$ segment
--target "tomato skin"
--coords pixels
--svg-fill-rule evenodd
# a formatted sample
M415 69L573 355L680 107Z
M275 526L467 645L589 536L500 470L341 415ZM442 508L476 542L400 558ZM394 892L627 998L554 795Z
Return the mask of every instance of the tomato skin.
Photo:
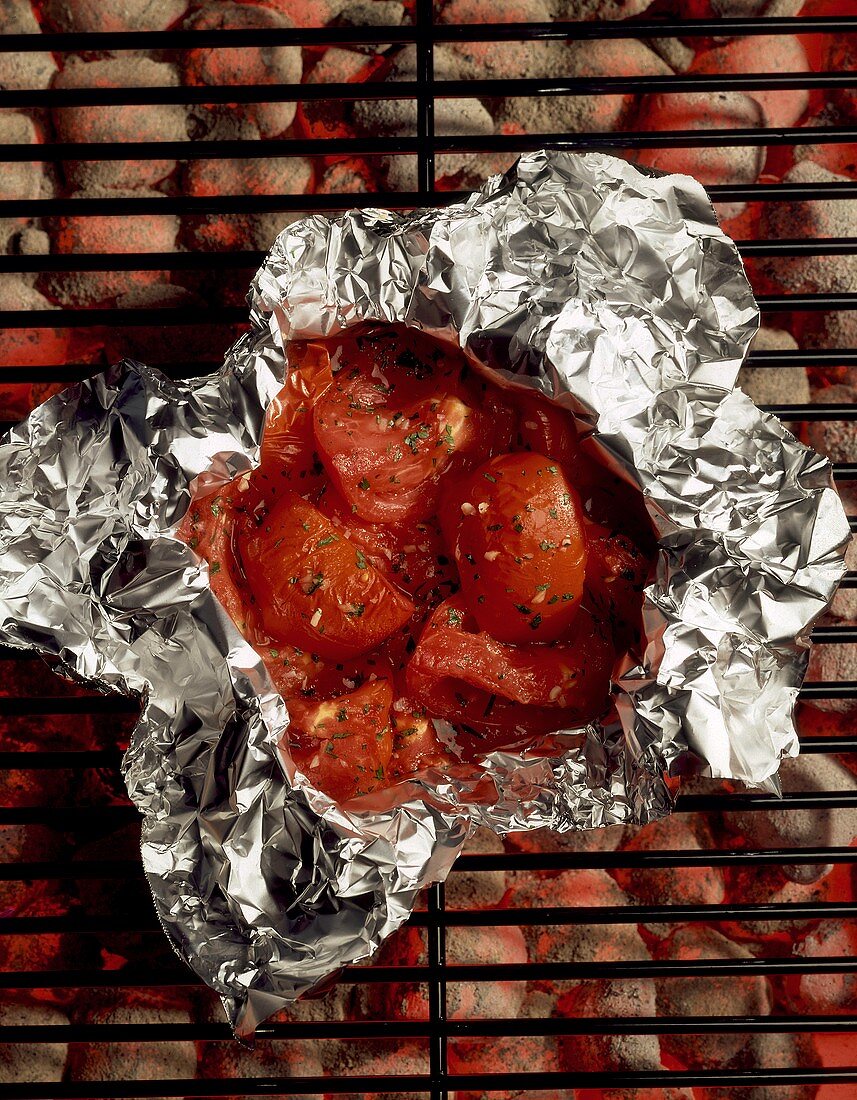
M304 494L315 489L323 483L323 468L316 450L312 424L312 407L333 382L329 351L321 344L297 343L289 346L287 371L284 386L268 406L260 451L260 465L252 475L247 507L255 509L263 499L270 507L279 493L288 489Z
M618 648L626 648L640 626L643 595L649 564L645 555L627 534L602 525L591 523L587 525L587 540L589 555L589 567L587 573L588 601L600 619L611 626Z
M449 749L439 741L433 724L423 711L412 705L405 710L392 712L394 732L393 755L389 769L389 777L394 780L407 778L427 768L447 766L456 760Z
M364 371L338 379L315 405L313 419L316 443L325 467L336 486L361 518L375 522L397 522L423 518L435 511L441 476L462 463L460 456L472 451L478 443L473 410L453 393L440 392L420 400L399 399L391 387L385 387Z
M374 648L403 625L415 611L412 603L364 559L362 552L329 522L316 508L292 492L284 493L260 526L238 532L238 553L262 623L273 639L281 640L333 660L352 658Z
M432 694L430 685L433 680L452 679L523 705L562 709L573 713L581 720L591 719L606 702L614 651L587 611L582 611L568 641L547 646L536 644L525 646L507 644L478 629L461 596L456 594L439 607L428 622L411 660L408 671L408 687L420 701L431 707Z
M577 435L572 415L545 397L535 394L521 394L518 399L517 437L523 449L548 458L570 469L578 457Z
M209 584L215 596L241 632L253 643L257 632L258 625L241 589L242 578L233 545L234 530L245 518L241 505L243 499L237 484L232 483L220 491L193 503L176 531L176 538L185 543L209 564Z
M463 594L481 629L503 642L524 644L555 641L566 633L576 617L583 591L586 567L586 544L581 503L561 468L549 459L536 454L519 453L492 458L467 477L445 501L440 515L447 543L459 569Z
M385 784L387 767L392 754L392 732L390 717L393 693L390 681L379 679L364 684L352 692L321 703L297 699L289 700L290 732L302 738L293 750L295 759L313 784L340 801L370 792Z

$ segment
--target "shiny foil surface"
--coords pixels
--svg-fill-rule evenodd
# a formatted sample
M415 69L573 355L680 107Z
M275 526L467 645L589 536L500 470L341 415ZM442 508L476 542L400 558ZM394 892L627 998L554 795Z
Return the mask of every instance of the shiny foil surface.
M407 919L422 886L445 877L472 828L571 830L651 820L671 812L667 772L733 778L775 792L778 761L799 751L792 711L807 662L810 626L826 608L843 573L848 526L826 462L732 387L760 317L735 246L720 230L704 188L686 176L656 176L606 154L531 153L462 204L403 216L379 210L309 217L284 229L254 280L250 295L252 330L232 348L218 374L180 384L129 360L36 408L0 445L0 633L4 642L59 657L66 671L108 690L139 694L143 711L122 766L130 795L143 815L142 856L160 921L178 954L221 996L236 1033L247 1036L264 1019L349 964L368 959L386 936ZM255 466L266 407L283 383L288 340L333 335L352 324L402 321L457 343L484 364L565 404L599 443L604 461L641 488L658 535L660 551L645 601L645 647L616 668L616 710L611 719L557 745L554 757L505 751L340 805L310 787L288 756L286 708L257 656L211 594L206 565L172 535L191 500Z

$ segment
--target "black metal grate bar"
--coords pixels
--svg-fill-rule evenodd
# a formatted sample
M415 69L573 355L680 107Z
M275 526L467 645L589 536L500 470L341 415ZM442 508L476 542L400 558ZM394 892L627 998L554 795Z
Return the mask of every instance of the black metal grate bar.
M419 41L419 27L373 26L369 27L274 28L220 30L188 30L113 32L72 32L33 34L7 34L0 36L0 52L86 52L133 50L178 50L202 48L264 46L321 46L389 43L393 44L412 43ZM663 18L614 21L575 21L466 24L432 24L431 31L434 42L548 40L552 39L589 40L679 35L683 37L740 36L791 34L842 34L857 31L857 17L799 17L700 19Z
M203 197L191 196L77 198L31 199L0 199L0 217L109 216L150 213L182 215L306 211L330 211L381 206L397 209L409 209L425 205L459 201L467 197L468 192L450 191L418 191L317 195L248 195ZM842 200L857 198L857 181L817 183L811 187L801 184L778 184L712 185L706 188L710 197L717 202L744 202Z
M442 1026L448 1038L483 1036L515 1036L625 1034L738 1034L822 1033L849 1034L857 1030L857 1015L837 1016L733 1016L619 1017L446 1020ZM232 1032L226 1024L145 1024L0 1025L0 1042L48 1043L53 1042L93 1042L232 1041ZM259 1040L347 1039L376 1038L381 1030L385 1036L399 1038L426 1038L429 1032L428 1021L372 1020L274 1024L262 1024L255 1033Z
M47 142L38 144L0 143L0 160L10 162L93 161L171 159L177 160L251 158L318 157L352 153L360 156L418 154L427 152L419 137L374 137L330 138L323 140L302 138L210 141ZM433 141L434 153L523 152L546 148L562 150L674 148L840 144L857 142L857 126L829 126L817 129L796 127L738 128L705 130L580 132L572 134L555 133L459 137L436 135Z
M109 88L60 88L0 90L0 109L73 109L85 106L225 104L246 104L289 102L380 100L431 99L424 90L431 85L434 98L501 98L509 95L509 80L496 79L433 80L421 76L415 81L308 84L283 84L181 85ZM741 74L591 77L571 78L518 78L514 83L515 96L636 94L634 93L816 89L849 88L855 84L855 74L846 72L745 73ZM418 41L418 52L433 49L430 35Z

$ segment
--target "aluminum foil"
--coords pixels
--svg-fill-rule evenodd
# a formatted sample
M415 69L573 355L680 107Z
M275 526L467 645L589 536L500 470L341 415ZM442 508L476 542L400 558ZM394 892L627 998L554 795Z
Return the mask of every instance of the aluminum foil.
M721 233L704 189L686 176L657 176L606 155L529 154L462 204L405 216L370 210L293 222L279 237L250 289L252 330L233 347L218 374L179 385L130 360L42 404L0 447L0 631L5 642L59 657L68 672L108 690L140 694L142 713L123 764L129 794L143 815L142 855L159 918L176 951L220 996L239 1035L346 966L369 958L382 940L408 917L420 888L446 876L472 827L580 829L651 820L671 811L666 772L729 777L775 791L778 762L799 750L791 713L807 662L809 628L828 603L842 574L848 527L826 463L733 387L759 316L735 246ZM192 499L255 465L266 406L283 383L287 340L331 335L354 323L405 322L454 341L485 364L564 403L594 435L605 461L640 487L659 537L658 566L645 595L646 645L616 670L617 717L558 747L553 757L495 752L476 765L429 773L343 808L309 786L283 747L288 715L259 658L211 595L206 565L171 535Z

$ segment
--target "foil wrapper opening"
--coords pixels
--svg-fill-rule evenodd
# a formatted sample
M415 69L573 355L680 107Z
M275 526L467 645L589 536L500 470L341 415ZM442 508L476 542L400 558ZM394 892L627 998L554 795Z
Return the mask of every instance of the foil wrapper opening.
M704 188L685 176L657 176L604 154L531 153L462 204L405 216L373 210L296 221L281 234L251 285L251 331L232 348L217 375L176 384L130 360L49 400L0 445L0 599L3 641L59 657L66 671L108 690L139 694L143 710L123 764L128 791L143 815L142 858L160 920L177 953L219 994L240 1035L346 965L364 960L408 917L421 887L446 876L471 828L571 830L650 820L671 812L667 773L730 777L775 792L778 762L799 751L792 712L807 660L811 624L826 608L843 573L848 526L826 462L733 388L759 314L735 247L720 230ZM641 489L659 539L657 570L645 594L645 650L626 660L616 676L617 720L590 727L552 757L499 751L450 775L432 771L344 808L309 786L282 745L289 717L259 658L210 593L206 566L172 536L192 497L255 466L266 407L283 384L287 341L331 335L362 322L403 322L455 342L483 363L566 404L591 430L605 460Z

